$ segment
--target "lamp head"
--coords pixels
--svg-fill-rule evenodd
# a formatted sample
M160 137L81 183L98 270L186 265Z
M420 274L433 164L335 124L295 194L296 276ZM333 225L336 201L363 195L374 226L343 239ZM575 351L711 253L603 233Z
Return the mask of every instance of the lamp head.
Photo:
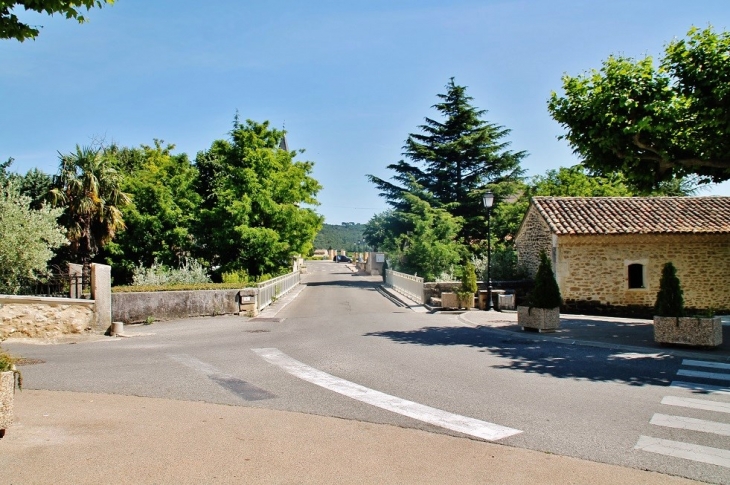
M494 200L494 194L491 192L485 192L483 196L483 203L485 208L491 208L493 204Z

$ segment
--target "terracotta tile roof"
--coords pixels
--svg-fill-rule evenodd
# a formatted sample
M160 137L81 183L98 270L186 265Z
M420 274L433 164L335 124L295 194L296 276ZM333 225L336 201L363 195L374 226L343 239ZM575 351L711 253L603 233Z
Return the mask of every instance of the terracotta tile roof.
M554 233L559 235L574 234L584 235L591 234L637 234L660 233L730 233L730 197L711 196L713 197L534 197L532 201L535 207L544 218Z

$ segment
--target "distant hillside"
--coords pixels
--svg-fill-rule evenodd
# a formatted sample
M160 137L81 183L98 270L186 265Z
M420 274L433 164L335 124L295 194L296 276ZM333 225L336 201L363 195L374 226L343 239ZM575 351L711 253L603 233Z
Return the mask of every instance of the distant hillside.
M362 241L363 237L364 224L348 223L344 223L340 225L325 224L319 233L315 236L314 245L316 249L327 249L331 248L337 250L358 251L358 241ZM364 243L361 243L359 247L361 251L365 249Z

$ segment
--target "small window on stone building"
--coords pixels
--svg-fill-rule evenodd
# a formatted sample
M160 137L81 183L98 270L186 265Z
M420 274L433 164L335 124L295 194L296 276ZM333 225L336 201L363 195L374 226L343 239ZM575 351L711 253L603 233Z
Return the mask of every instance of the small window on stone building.
M644 266L641 264L629 264L628 267L628 285L629 289L634 289L645 288L644 281Z

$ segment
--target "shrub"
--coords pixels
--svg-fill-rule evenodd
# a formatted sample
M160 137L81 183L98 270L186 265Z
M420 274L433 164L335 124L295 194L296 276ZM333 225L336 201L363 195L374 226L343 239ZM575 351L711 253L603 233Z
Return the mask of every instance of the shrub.
M487 268L488 258L485 256L481 258L472 258L478 275L481 280L486 282L490 275L492 280L507 281L523 280L528 278L528 271L524 266L518 263L517 253L514 249L506 248L494 248L491 254L491 270L488 275Z
M173 269L160 264L156 260L150 268L145 268L140 265L134 269L133 276L133 286L175 285L180 284L210 283L211 280L201 263L194 260L186 260L179 269Z
M0 349L0 372L5 372L10 371L14 372L15 384L18 388L22 390L22 374L15 367L16 361L17 360L4 351Z
M245 270L241 269L240 270L222 273L221 275L223 283L237 283L247 285L249 281L249 276Z
M655 315L665 317L681 317L684 313L683 291L681 288L680 282L676 274L676 269L671 262L666 262L663 268L660 283L660 288L657 294L655 305Z
M461 290L456 292L461 306L468 307L470 297L473 300L475 294L478 288L476 274L474 266L471 261L467 260L462 267L461 286Z
M528 298L529 306L537 308L550 309L561 306L562 301L558 285L553 273L550 260L543 250L540 255L540 262L536 276L534 286Z
M0 293L16 294L28 281L34 280L46 271L48 261L52 258L56 249L68 244L64 229L58 225L57 219L62 213L63 209L51 209L48 205L36 210L29 207L32 201L29 197L19 195L18 187L12 185L0 186Z
M249 285L243 285L240 283L196 283L192 284L145 285L129 286L116 286L112 287L112 293L145 292L180 291L222 290L229 289L241 289Z

